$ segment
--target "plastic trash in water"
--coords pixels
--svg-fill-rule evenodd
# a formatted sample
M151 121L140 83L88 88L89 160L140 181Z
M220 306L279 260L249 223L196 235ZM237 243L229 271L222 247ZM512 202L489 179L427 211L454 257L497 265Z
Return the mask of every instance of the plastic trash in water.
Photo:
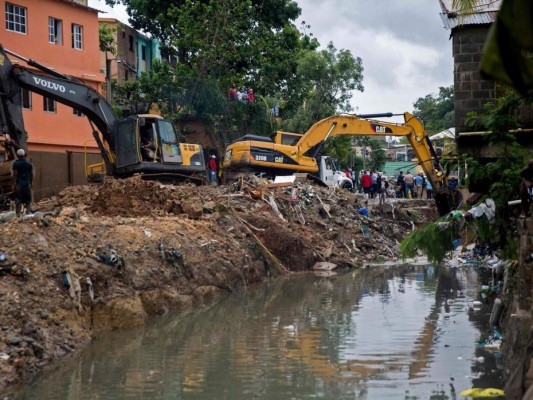
M505 396L505 392L504 391L500 389L490 388L473 388L471 389L467 389L460 392L460 396L470 397L474 398L483 397L487 398L488 397L498 397Z
M458 248L456 247L459 247L461 243L460 239L455 239L453 242L453 248L454 250Z

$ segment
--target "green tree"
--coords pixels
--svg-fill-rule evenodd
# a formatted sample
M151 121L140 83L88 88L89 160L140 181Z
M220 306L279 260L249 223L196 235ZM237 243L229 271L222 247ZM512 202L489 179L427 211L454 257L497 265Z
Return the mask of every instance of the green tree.
M327 141L324 147L324 154L330 155L338 161L339 165L344 166L349 166L352 156L353 151L352 148L352 137L348 136L338 136L340 137L335 137Z
M329 43L326 49L319 51L302 51L300 58L298 59L297 78L302 83L298 88L300 92L295 94L288 102L287 108L293 110L293 115L285 120L282 127L292 132L303 132L316 122L322 119L340 112L351 112L350 100L354 90L364 91L362 83L363 73L362 60L358 57L354 57L349 50L337 50L333 44Z
M261 93L272 96L277 90L286 86L293 76L295 70L294 55L301 46L316 46L313 41L304 39L294 24L301 11L296 2L288 0L208 0L201 1L182 0L107 0L107 4L125 3L133 27L149 33L161 40L165 53L175 53L183 74L202 79L216 79L226 88L233 84L250 84Z
M436 133L448 128L453 127L455 124L453 85L449 87L440 87L438 96L436 98L433 94L429 94L422 98L419 98L414 104L414 115L424 123L425 130L430 134Z
M115 43L116 29L106 24L99 24L99 45L100 51L107 53L116 54L116 45Z

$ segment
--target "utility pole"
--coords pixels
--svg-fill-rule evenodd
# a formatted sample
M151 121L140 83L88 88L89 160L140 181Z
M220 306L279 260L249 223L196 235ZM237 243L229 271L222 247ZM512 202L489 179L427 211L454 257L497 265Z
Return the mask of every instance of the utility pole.
M106 54L106 75L105 79L106 85L106 100L111 103L112 96L111 89L111 63L112 59L108 58L108 54L106 50L105 56Z

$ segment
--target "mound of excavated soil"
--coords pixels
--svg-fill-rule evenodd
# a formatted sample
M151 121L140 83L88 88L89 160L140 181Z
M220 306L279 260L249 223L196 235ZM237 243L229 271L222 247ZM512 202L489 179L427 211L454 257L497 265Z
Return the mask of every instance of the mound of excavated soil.
M171 308L188 305L216 294L227 293L279 274L308 270L318 261L327 261L342 266L358 266L370 261L397 259L399 241L411 227L412 219L418 224L436 215L431 203L401 204L389 207L370 209L370 217L365 217L356 210L365 205L360 198L348 192L318 187L306 182L290 187L274 187L257 179L245 180L231 186L167 185L134 177L123 180L107 179L102 185L68 187L57 196L38 202L38 213L18 220L10 213L0 214L0 301L0 390L31 375L50 363L79 349L98 331L142 325L147 315L164 313Z

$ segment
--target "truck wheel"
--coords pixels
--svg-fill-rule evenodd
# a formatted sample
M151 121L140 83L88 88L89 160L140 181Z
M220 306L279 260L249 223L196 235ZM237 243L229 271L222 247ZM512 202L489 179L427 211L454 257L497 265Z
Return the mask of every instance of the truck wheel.
M343 189L350 190L351 192L352 188L352 184L348 182L343 182L341 186Z

